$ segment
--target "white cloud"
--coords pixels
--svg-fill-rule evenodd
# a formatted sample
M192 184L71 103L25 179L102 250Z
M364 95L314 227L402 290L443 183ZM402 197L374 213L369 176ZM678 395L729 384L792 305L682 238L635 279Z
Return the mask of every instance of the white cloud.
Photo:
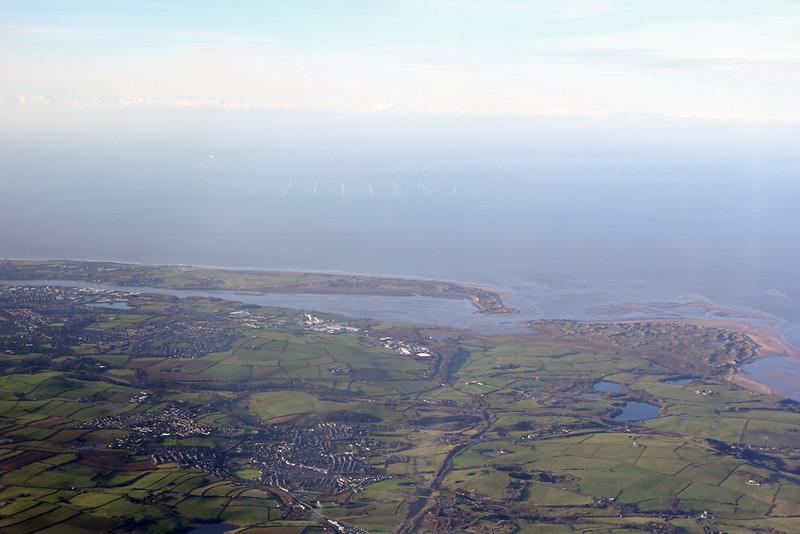
M165 44L156 52L126 47L109 51L102 47L38 51L23 47L0 57L1 95L9 105L20 94L55 95L50 101L75 106L159 106L232 109L260 108L395 113L417 113L581 115L690 116L793 120L800 115L800 38L796 33L796 11L788 10L789 17L767 13L761 20L686 20L670 25L592 33L545 36L530 42L504 41L434 44L388 43L372 46L298 49L277 45L270 38L237 33L173 29L145 35ZM539 16L561 18L596 16L634 7L638 2L604 0L534 3L509 0L442 0L435 5L451 9L529 11ZM106 33L67 28L3 27L0 33L28 39L117 39ZM701 5L718 9L720 2L706 1Z

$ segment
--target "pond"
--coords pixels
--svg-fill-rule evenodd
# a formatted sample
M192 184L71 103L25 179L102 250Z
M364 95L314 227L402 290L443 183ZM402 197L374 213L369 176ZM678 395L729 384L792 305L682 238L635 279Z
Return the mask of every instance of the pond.
M601 392L608 393L619 393L623 391L623 389L621 385L617 383L608 381L598 381L593 384L594 389Z
M651 419L658 417L659 407L649 403L634 401L628 401L621 409L621 413L612 418L615 421L620 422L637 421Z

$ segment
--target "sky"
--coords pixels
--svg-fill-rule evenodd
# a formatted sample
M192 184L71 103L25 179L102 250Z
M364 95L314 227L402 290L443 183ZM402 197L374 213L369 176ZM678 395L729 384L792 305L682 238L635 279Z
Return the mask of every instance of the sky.
M0 3L0 113L19 117L20 109L47 106L90 108L124 107L254 109L332 112L530 116L633 116L763 121L799 121L800 109L800 3L792 0L547 0L368 0L218 1L205 0L5 0Z
M201 0L0 0L0 256L114 259L129 261L344 270L496 281L567 273L579 280L601 275L662 280L748 280L754 283L793 280L800 266L798 239L800 179L800 2L718 0L368 0L217 1Z

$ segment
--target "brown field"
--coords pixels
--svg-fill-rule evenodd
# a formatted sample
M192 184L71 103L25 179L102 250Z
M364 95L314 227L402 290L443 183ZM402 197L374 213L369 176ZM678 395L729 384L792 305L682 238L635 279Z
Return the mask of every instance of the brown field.
M114 471L125 471L125 472L154 470L156 467L151 461L127 462L129 451L121 449L106 449L102 450L94 450L84 451L80 453L78 461L80 463L99 470Z
M40 451L27 451L0 462L0 471L9 471L14 470L34 462L36 462L52 456L51 453Z
M52 416L45 419L39 420L32 423L31 422L31 426L42 428L49 428L70 422L70 420L65 418L56 416Z

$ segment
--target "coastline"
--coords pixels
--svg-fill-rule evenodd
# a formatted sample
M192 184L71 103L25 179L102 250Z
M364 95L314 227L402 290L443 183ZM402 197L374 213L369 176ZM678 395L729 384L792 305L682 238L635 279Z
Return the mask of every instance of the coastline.
M800 358L800 350L783 339L780 333L768 327L757 325L738 318L734 319L716 318L686 318L633 319L615 322L637 323L646 322L671 323L676 322L736 330L745 334L752 339L757 346L757 359L769 356L782 356ZM754 360L749 360L729 369L724 378L725 382L736 385L752 392L762 394L784 396L777 389L757 380L739 367Z
M771 395L780 395L774 388L756 380L745 372L736 368L731 368L725 376L725 382L736 385L750 391L757 393Z
M502 296L507 296L514 293L510 288L500 287L488 283L422 275L381 273L332 269L315 269L286 266L272 267L238 266L202 264L167 263L152 263L130 260L108 259L54 258L0 257L0 261L12 261L27 262L32 261L51 262L70 261L68 262L106 263L120 265L130 265L148 268L164 268L173 267L214 270L247 273L280 274L308 274L362 277L381 279L395 279L421 282L446 283L492 292Z
M140 267L144 269L208 270L231 274L275 276L305 274L321 279L304 285L266 287L262 286L237 288L223 287L181 287L187 289L213 289L223 291L252 291L256 293L284 292L297 294L341 295L358 294L383 296L400 295L423 295L435 298L454 299L463 299L471 302L477 315L492 316L512 315L521 311L504 304L502 297L510 294L508 290L477 283L402 275L370 274L339 271L325 271L305 269L276 269L206 266L179 264L148 265L143 263L93 260L13 259L8 258L0 261L14 263L41 262L47 264L69 263L95 265L110 264L120 266ZM694 296L702 298L707 306L732 315L725 317L643 317L639 318L591 320L581 322L660 323L680 323L736 330L746 335L757 345L755 357L739 363L725 374L725 381L758 393L779 394L776 389L759 381L740 367L744 364L769 355L800 357L800 350L783 339L775 327L780 326L780 318L771 317L755 317L751 320L738 314L738 309L731 307L718 307L703 296ZM368 288L357 288L358 281L371 281ZM453 285L452 289L443 289L440 284ZM337 284L338 278L344 279L344 285Z
M7 267L13 270L10 278L27 279L30 273L17 273L16 270L33 270L39 279L59 279L119 285L148 286L178 289L249 291L259 293L367 295L384 296L423 296L446 299L466 300L471 303L479 315L509 315L519 313L517 309L505 305L502 297L510 294L509 290L478 283L449 281L438 279L399 275L381 275L337 272L331 271L255 269L207 267L182 264L153 265L113 261L46 259L0 259L0 280L9 279L3 270ZM121 279L110 272L118 269L127 270L123 274L129 279ZM79 272L64 273L65 268L81 268ZM142 280L129 280L138 275Z
M779 333L766 327L756 325L740 320L710 319L697 319L695 323L721 327L733 327L749 336L758 346L756 359L774 355L800 358L800 350L784 340ZM755 393L770 395L785 396L775 388L759 381L742 369L741 365L748 362L742 362L729 370L725 377L725 381Z
M763 357L771 354L788 356L800 357L800 350L787 342L782 338L780 333L768 327L757 325L742 319L706 318L698 318L686 317L688 318L669 319L635 320L631 322L649 321L654 322L683 322L712 327L734 329L747 334L758 346L758 357Z

